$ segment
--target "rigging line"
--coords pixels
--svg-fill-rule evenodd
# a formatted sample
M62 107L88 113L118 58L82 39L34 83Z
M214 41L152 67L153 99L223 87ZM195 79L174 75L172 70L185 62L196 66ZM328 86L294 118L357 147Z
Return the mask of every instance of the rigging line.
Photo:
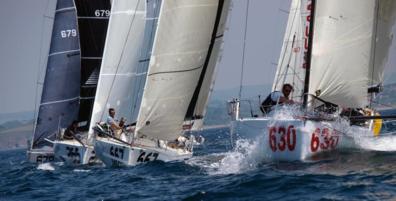
M243 46L242 57L241 66L242 66L241 70L240 83L239 96L238 94L239 100L241 100L242 94L243 74L244 75L245 60L246 44L247 40L246 42L247 34L248 22L249 8L250 0L247 0L246 9L245 23L244 36Z
M289 39L292 34L293 30L291 28L292 28L296 18L297 14L300 10L301 13L301 7L300 5L300 9L292 8L291 7L290 12L294 10L295 11L293 16L292 21L290 25L291 25L289 32L287 36L286 41L282 41L285 43L289 43L290 42ZM286 45L286 47L284 51L282 56L282 60L280 61L278 65L281 66L282 66L285 60L287 49L288 51L288 45ZM279 72L278 77L277 75L275 87L277 86L281 78L282 73ZM295 31L292 43L292 46L294 45L295 41L296 32ZM288 63L288 65L290 64L291 56L290 56ZM291 55L293 54L293 48L292 48L290 54ZM286 73L288 68L285 69ZM284 81L286 79L286 75L285 77ZM293 5L293 2L292 3ZM280 69L279 70L280 72Z
M135 6L133 17L131 21L127 35L127 37L124 44L123 45L122 51L120 57L120 58L117 65L116 72L114 73L117 73L119 69L121 61L125 52L126 45L130 35L131 30L135 20L137 12L138 12L138 8L140 4L141 0L138 0L137 4L136 2L136 8ZM110 95L112 89L113 89L115 81L117 76L114 76L114 77L110 86L110 90L108 94L107 95L106 101L104 105L107 105ZM101 118L102 119L104 114L104 110L105 112L104 108L102 111Z
M378 28L379 10L379 0L377 0L375 1L376 5L376 12L375 16L376 16L374 27L374 37L372 41L373 41L373 52L372 58L373 56L373 61L371 75L371 87L374 83L374 79L375 63L376 55L375 57L376 49L376 41L378 32ZM372 106L372 104L374 96L372 93L370 96L370 109Z
M30 148L32 149L33 147L34 135L37 123L38 112L37 111L37 102L39 82L39 78L41 74L41 68L42 56L43 42L44 22L46 18L46 16L44 13L41 26L40 48L39 51L39 60L37 73L36 82L35 100L34 103L34 115L33 120L34 118L33 129L32 127L33 134L31 146ZM48 9L49 3L50 0L47 0L47 5L46 3L45 11L49 10ZM48 56L47 57L48 59Z

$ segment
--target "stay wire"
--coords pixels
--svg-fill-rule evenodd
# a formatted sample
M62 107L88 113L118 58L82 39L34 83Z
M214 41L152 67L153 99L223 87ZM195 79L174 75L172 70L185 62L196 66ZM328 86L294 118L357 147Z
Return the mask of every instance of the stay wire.
M247 0L246 8L245 25L244 34L243 49L242 56L241 67L242 65L241 72L240 82L239 97L238 95L240 101L241 100L242 94L243 76L244 76L245 58L246 46L247 38L248 20L249 12L249 8L250 0Z

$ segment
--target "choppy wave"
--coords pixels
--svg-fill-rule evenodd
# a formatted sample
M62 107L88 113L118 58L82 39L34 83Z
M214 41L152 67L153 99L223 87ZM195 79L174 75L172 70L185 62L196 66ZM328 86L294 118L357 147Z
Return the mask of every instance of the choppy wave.
M205 145L195 148L194 157L186 161L169 163L155 162L127 168L110 168L99 165L72 168L59 163L36 165L25 162L26 158L24 150L0 152L0 200L172 200L321 200L390 200L396 197L396 155L392 152L381 152L365 150L341 151L324 160L306 163L296 162L268 162L262 154L263 148L258 140L239 139L234 146L230 146L228 129L214 129L202 133L206 139Z

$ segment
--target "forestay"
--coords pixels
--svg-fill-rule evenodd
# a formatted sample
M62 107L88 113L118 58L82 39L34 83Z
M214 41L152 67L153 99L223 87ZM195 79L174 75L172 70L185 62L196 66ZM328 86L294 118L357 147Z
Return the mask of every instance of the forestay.
M330 1L317 1L314 24L314 32L312 48L312 60L310 80L309 93L317 96L327 101L334 103L343 107L364 107L368 105L367 90L370 83L375 83L371 80L381 81L384 62L389 48L380 47L377 43L383 43L384 40L377 40L377 36L385 36L389 39L388 32L383 34L384 27L389 27L393 22L385 26L381 23L378 17L386 13L385 11L392 8L390 1L366 0L368 1L354 0L345 1L339 0L334 0ZM388 2L388 8L383 8ZM377 52L381 48L381 52Z
M182 125L195 90L198 84L211 44L214 40L212 36L216 36L216 22L220 21L224 1L202 0L198 1L192 0L176 0L172 1L165 1L162 3L156 35L145 87L137 123L136 134L140 137L147 137L165 140L174 140L182 133Z
M307 5L304 0L292 0L286 29L284 37L283 44L280 55L278 63L277 70L273 84L272 91L281 91L283 84L288 83L292 85L294 89L291 95L293 100L298 100L302 101L303 94L304 88L305 70L304 61L304 53L308 48L305 44L308 35L308 31L309 21L307 25L307 17L311 13L307 10L306 5Z
M60 128L68 127L73 120L77 119L79 105L80 85L80 54L79 39L77 27L76 9L73 0L58 0L57 2L51 39L51 42L43 88L42 95L32 141L32 148L38 148L50 144L43 139L47 138L53 141Z
M112 9L109 23L108 30L98 84L90 125L90 134L92 134L92 128L99 122L104 120L107 115L107 108L115 108L117 117L125 117L129 123L133 118L133 114L132 110L134 103L132 101L135 93L133 84L135 79L140 76L145 76L145 73L138 73L138 66L141 53L141 48L144 37L145 18L146 14L145 9L145 0L117 0L112 3Z
M80 38L81 56L81 79L80 104L78 121L80 122L80 130L88 131L88 128L91 116L95 95L100 69L107 30L108 22L110 14L110 0L75 0L78 18L78 29Z

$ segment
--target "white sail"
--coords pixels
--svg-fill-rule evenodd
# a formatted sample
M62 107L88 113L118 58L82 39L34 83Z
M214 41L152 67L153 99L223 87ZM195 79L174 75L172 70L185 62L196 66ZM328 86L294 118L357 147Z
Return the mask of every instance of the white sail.
M285 33L282 47L281 52L278 63L277 70L273 84L272 91L281 91L283 84L288 83L293 85L294 90L291 96L293 100L301 100L303 94L304 86L305 73L304 58L304 53L308 50L304 45L307 38L306 31L309 24L307 25L306 17L310 14L306 7L306 2L302 0L292 0L290 9L289 14L288 21Z
M367 95L367 84L369 80L369 75L371 52L373 46L372 39L374 36L374 28L376 0L350 0L346 1L342 0L332 0L330 1L317 1L315 12L313 40L312 48L311 71L309 82L309 94L313 94L326 101L334 103L343 107L363 107L368 104Z
M206 113L207 106L211 92L212 92L215 83L215 79L217 71L217 65L221 49L221 45L223 44L223 37L227 20L228 10L230 1L224 1L224 5L222 7L223 12L221 14L220 20L217 28L217 32L214 41L213 47L210 51L210 55L207 56L207 60L204 67L203 71L201 72L201 76L197 88L196 88L186 116L186 120L193 119L194 121L193 130L202 129L203 125L203 120Z
M134 104L133 101L134 91L133 82L140 76L146 76L146 73L136 73L139 62L144 35L144 30L146 17L145 8L145 1L137 0L118 0L112 2L112 7L108 30L100 73L90 125L90 129L89 133L92 133L92 128L99 122L104 120L108 114L107 109L113 107L116 111L116 118L124 117L129 122L133 120L133 113L132 109Z
M208 55L208 51L214 34L214 27L216 27L216 22L221 14L223 1L205 0L175 0L171 1L163 1L159 17L158 26L155 39L145 87L137 123L136 132L137 136L141 137L145 136L158 139L167 140L175 140L182 132L182 126L186 113L199 79L203 66Z
M369 71L369 75L370 81L369 86L378 85L383 83L384 71L388 58L389 49L392 43L393 36L392 32L392 28L395 24L396 12L396 1L392 0L379 0L378 5L377 16L375 28L375 39L374 37L375 44L372 64L373 69Z

